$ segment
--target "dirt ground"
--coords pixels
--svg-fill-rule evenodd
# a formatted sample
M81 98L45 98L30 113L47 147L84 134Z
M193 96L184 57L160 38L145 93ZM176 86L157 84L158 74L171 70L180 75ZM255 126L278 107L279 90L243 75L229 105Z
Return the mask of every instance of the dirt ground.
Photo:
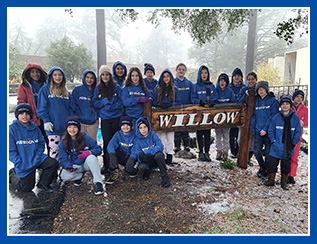
M93 194L92 178L90 173L85 174L82 186L76 187L71 183L66 184L66 193L65 200L53 224L53 234L309 234L309 211L308 158L306 154L301 152L298 172L295 185L290 185L290 191L283 191L278 183L275 187L267 187L263 185L263 181L256 176L258 166L253 157L252 161L256 165L245 170L236 167L232 170L223 168L215 158L215 153L211 155L212 162L200 162L196 159L188 159L174 158L175 164L167 167L171 180L171 186L167 189L160 186L161 180L157 171L152 172L149 181L144 181L140 175L136 178L130 178L121 168L120 179L112 185L106 185L106 194L99 196ZM215 151L213 143L211 151ZM277 182L281 179L278 175Z

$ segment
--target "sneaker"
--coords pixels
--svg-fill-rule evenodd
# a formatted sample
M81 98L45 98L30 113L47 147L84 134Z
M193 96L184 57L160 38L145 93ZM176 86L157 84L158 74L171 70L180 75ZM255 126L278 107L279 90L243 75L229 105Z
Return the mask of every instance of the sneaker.
M82 178L79 179L74 181L73 185L77 187L81 186L82 184Z
M53 192L53 188L51 186L47 186L41 183L39 183L38 182L37 187L48 193L52 193Z
M265 180L267 180L267 177L268 175L266 171L262 169L259 169L258 173L257 171L257 176L262 179Z
M129 174L129 177L132 178L133 178L137 177L137 174Z
M200 152L199 154L198 161L206 161L206 157L205 157L204 153Z
M119 179L119 170L118 168L114 170L112 176L104 183L109 184L111 185L112 184Z
M95 184L95 195L100 195L104 193L102 192L104 192L102 183L98 182Z
M165 189L166 188L170 186L170 181L168 176L166 175L167 176L163 176L162 179L162 185Z
M237 156L238 155L231 153L230 157L233 158L237 158Z
M210 162L211 162L211 158L209 157L208 153L205 153L204 156L205 157L205 161Z

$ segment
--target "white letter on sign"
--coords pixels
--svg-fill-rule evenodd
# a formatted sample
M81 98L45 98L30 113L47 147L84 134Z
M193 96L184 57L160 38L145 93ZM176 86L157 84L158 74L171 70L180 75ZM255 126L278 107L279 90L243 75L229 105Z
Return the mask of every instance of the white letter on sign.
M168 116L167 114L164 118L164 115L160 115L160 127L162 127L165 122L165 127L167 127L170 122L170 121L173 116L173 115Z
M233 113L227 112L227 123L230 123L228 122L232 123L233 123L236 117L239 112L238 111ZM231 119L231 122L230 121Z
M226 114L222 112L220 113L218 113L215 115L213 121L214 119L214 123L219 124L223 123L224 122L226 118ZM221 116L221 120L219 122L218 120L219 116Z
M186 114L176 114L175 117L176 115L176 120L174 125L172 125L172 127L183 126L184 126L183 123L183 119L185 115L186 117Z
M189 118L188 124L185 126L196 126L200 123L198 122L197 121L194 125L194 121L196 114L189 114L190 117Z
M203 113L203 119L201 125L207 125L212 124L212 121L211 121L208 123L207 124L208 116L211 114L209 113Z

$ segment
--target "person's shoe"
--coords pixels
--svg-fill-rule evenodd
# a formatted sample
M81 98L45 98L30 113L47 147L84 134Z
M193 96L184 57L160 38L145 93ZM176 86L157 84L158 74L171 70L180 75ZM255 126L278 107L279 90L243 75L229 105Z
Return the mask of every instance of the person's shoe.
M184 150L188 152L190 152L190 150L189 146L185 146Z
M82 178L79 179L74 181L73 185L77 187L81 186L82 184Z
M210 162L211 162L211 159L208 153L205 153L205 155L204 153L205 161Z
M151 171L149 168L147 171L146 169L143 173L142 177L144 180L148 180L151 173Z
M102 192L104 192L102 183L98 182L95 184L95 195L100 195L104 193Z
M119 170L118 168L114 170L112 176L104 183L109 184L111 185L112 184L119 179Z
M221 160L222 158L222 151L217 151L216 158L216 160Z
M13 169L12 167L9 171L9 183L11 183L11 176L14 174L16 174L14 167Z
M286 183L291 184L295 184L295 182L294 177L290 176L288 176L288 182Z
M224 161L228 159L228 152L222 152L222 158Z
M162 179L162 185L165 189L166 188L170 186L170 181L168 176L166 175L167 176L163 176Z
M274 186L275 184L275 179L276 173L269 173L268 175L268 179L264 184L264 185L269 186Z
M267 173L264 171L266 170L264 170L261 168L260 168L257 173L257 176L262 179L266 179L267 177Z
M231 153L230 157L233 158L237 158L237 156L238 155Z
M281 178L281 186L283 190L289 190L289 187L287 186L288 178L288 174L286 174L282 173Z
M173 160L173 155L171 154L167 154L166 157L167 157L165 161L166 165L171 165Z
M37 187L48 193L52 193L53 192L53 188L51 186L47 186L41 183L39 183L38 182Z
M129 177L132 178L133 178L137 177L137 174L129 174Z
M204 153L200 152L199 153L198 161L206 161L206 159Z
M248 165L252 167L254 164L252 163L250 159L248 161Z

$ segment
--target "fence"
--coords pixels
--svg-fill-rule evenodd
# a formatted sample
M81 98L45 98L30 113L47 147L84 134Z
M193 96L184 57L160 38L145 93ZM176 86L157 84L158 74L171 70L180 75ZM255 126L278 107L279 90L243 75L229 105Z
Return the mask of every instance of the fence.
M302 89L305 94L304 103L307 107L308 105L308 94L309 90L308 89L308 85L282 85L280 86L271 86L270 85L269 90L273 92L278 100L283 95L288 95L286 94L292 95L296 88L297 89Z

